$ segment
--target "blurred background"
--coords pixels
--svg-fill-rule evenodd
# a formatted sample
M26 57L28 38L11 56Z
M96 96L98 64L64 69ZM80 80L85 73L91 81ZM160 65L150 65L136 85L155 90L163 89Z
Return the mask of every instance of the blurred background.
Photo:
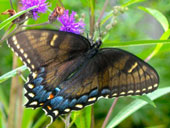
M123 42L139 40L159 40L164 32L164 30L158 21L152 16L138 8L140 6L151 8L159 11L170 21L170 0L139 0L140 2L129 5L127 10L122 13L120 13L112 19L114 24L111 29L107 30L105 25L101 26L101 31L107 33L104 35L105 39L102 47L110 46L120 42ZM170 94L168 94L154 101L157 107L155 109L152 105L147 105L142 108L120 123L116 128L144 128L142 127L151 128L166 128L170 127L170 103L169 98ZM159 88L167 87L170 86L170 44L164 44L159 51L154 57L150 59L148 63L152 65L157 71L160 76L160 84ZM23 128L32 127L44 127L44 125L49 123L49 118L45 116L43 111L39 109L38 110L26 109L23 106L22 126ZM90 30L89 19L89 11L88 0L68 0L62 0L65 8L71 11L76 11L78 15L77 17L80 18L83 16L85 21L86 26L85 37ZM8 116L9 100L10 95L11 79L10 79L0 84L0 126L6 127L7 120ZM94 106L95 128L100 128L112 103L114 99L100 99ZM11 50L7 46L5 40L0 47L0 76L12 70L12 65L13 59ZM134 46L118 47L128 51L138 56L143 59L145 59L151 54L154 49L156 45L142 45L138 46ZM121 97L118 102L112 114L110 119L114 117L123 107L134 99L130 97ZM110 0L107 8L104 14L104 16L108 14L115 6L121 6L130 0ZM30 19L27 24L34 24L46 22L48 19L49 12L44 14L39 14L40 18L37 20ZM100 12L103 7L105 0L96 0L95 9L95 19L97 20L99 16ZM9 0L1 0L0 9L0 13L10 8ZM58 127L64 127L64 124L59 117L49 128ZM57 0L48 0L50 5L49 7L52 11L55 7L57 2ZM0 15L0 23L9 17L8 16ZM0 37L2 37L8 27L6 27L0 31ZM55 28L47 24L47 26L40 26L35 28ZM12 0L15 9L17 9L18 1ZM23 76L27 76L30 72L25 71ZM23 105L26 101L23 95ZM31 120L29 126L27 120L29 119ZM21 82L21 86L25 83ZM76 127L75 123L72 127ZM20 61L20 67L22 64ZM16 113L20 113L18 110ZM31 116L31 119L28 117ZM39 121L39 124L36 123Z

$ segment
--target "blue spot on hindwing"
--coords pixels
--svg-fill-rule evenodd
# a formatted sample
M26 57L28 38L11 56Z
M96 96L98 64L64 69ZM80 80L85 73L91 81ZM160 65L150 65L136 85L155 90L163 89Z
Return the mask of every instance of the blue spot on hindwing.
M84 95L80 97L77 101L77 103L86 103L88 99L88 96L86 95Z
M63 102L64 98L62 96L58 96L52 99L50 100L52 101L50 101L53 108L56 109L60 104L61 103Z
M48 92L44 95L44 99L47 99L51 93L52 92Z
M43 88L43 86L41 84L40 86L36 86L33 90L34 93L38 94Z
M94 89L96 90L91 91L89 95L89 97L97 97L98 93L98 89Z
M78 100L74 99L70 102L69 106L70 108L74 107L77 102L77 101Z
M38 94L37 92L36 95L34 99L38 100L38 101L42 102L42 99L41 99L46 92L45 90L41 90Z
M59 105L58 109L61 111L62 111L69 106L69 100L67 98L63 103Z
M41 73L45 72L45 68L43 67L41 67L40 70Z
M103 89L101 92L102 95L105 95L110 94L111 91L108 89Z
M60 91L61 90L57 87L56 89L55 87L56 95L60 92Z
M40 85L42 83L43 79L42 77L39 77L35 79L34 78L33 83L36 85Z

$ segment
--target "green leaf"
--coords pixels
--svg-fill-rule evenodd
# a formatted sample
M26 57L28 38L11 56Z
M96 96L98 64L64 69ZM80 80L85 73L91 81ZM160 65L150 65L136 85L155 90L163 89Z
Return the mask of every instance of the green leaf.
M12 16L0 23L0 31L2 29L9 24L15 19L25 13L37 7L38 6L34 6L27 9L28 10L21 11Z
M160 39L163 40L169 39L168 38L170 34L169 25L167 18L162 14L162 13L155 9L147 8L141 6L139 7L138 8L146 12L154 17L162 26L165 32ZM157 45L153 51L149 56L149 58L151 58L157 54L163 45L164 44L157 44Z
M109 123L106 128L112 128L116 126L125 119L132 114L147 104L148 104L148 103L142 100L138 99L134 101L129 104L122 109ZM157 90L149 94L146 95L152 100L154 100L161 97L162 96L166 95L166 94L170 93L170 87L166 87L166 88L157 89Z
M165 32L166 31L169 29L169 24L167 18L159 11L155 9L147 8L141 6L139 7L138 8L146 12L154 17L162 26Z
M28 68L24 65L25 66L22 66L11 71L1 76L0 77L0 83L1 83L14 76L19 72L22 72Z
M72 119L74 120L76 121L74 121L77 127L84 128L90 128L91 124L91 107L89 106L80 111L74 112L73 116L72 114Z

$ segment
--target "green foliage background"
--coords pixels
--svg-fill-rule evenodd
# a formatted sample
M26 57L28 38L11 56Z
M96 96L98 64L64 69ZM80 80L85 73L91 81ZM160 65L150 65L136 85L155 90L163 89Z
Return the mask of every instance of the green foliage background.
M160 39L168 39L170 35L168 31L169 27L164 19L164 16L169 23L170 17L170 0L110 0L107 8L104 14L104 19L112 11L113 6L127 6L128 10L121 14L116 17L117 18L112 20L115 21L116 19L117 24L113 28L106 32L105 36L103 37L104 41L102 47L112 47L116 46L126 50L138 56L143 59L145 59L155 50L156 54L151 59L148 63L152 65L158 72L160 76L160 84L159 88L166 88L162 91L169 90L168 86L170 85L170 45L167 41L162 42L163 46L159 49L159 47L156 51L155 48ZM119 122L116 127L121 128L141 127L164 128L170 127L170 103L169 98L170 94L167 92L168 94L161 97L154 101L156 108L151 105L147 105L143 107L124 120ZM49 123L49 119L44 114L42 110L38 109L39 110L25 109L24 107L24 113L22 121L22 128L34 128L43 127ZM9 101L10 93L10 84L11 80L9 79L2 82L0 80L0 126L5 128L8 116ZM80 16L85 14L86 32L89 33L89 16L90 0L68 0L63 0L64 7L72 11L76 11L80 18ZM100 128L112 103L114 99L100 99L94 106L95 127ZM0 48L0 76L12 70L12 53L4 41ZM91 107L86 107L83 111L77 112L73 112L72 117L73 124L72 128L78 127L79 128L86 128L90 127L91 118L90 117ZM134 105L129 103L137 100L141 100L139 98L135 99L132 97L121 97L118 101L117 105L112 114L107 127L112 127L114 117L120 115L121 110L128 105L132 106ZM96 20L99 18L100 12L103 7L105 0L96 0L96 4L93 7ZM40 17L37 21L30 19L27 24L35 24L39 23L46 22L50 13L49 11L45 14L39 14ZM0 13L10 8L10 4L8 0L1 0L0 9ZM58 127L64 127L64 124L59 117L50 127L51 128ZM49 7L52 11L56 5L57 0L47 0L51 6ZM0 30L0 37L2 37L9 25L4 27L4 28ZM0 23L8 18L8 16L0 15ZM52 28L54 26L48 25L46 26L40 26L35 28ZM101 31L106 31L106 25L109 20L101 27ZM17 7L17 1L14 0L13 3L16 10ZM157 42L151 41L149 42L154 44L148 44L147 40L157 40ZM145 9L147 8L156 10L155 14L150 10ZM142 40L139 45L133 45L140 43L135 40ZM164 93L160 91L154 95L159 95L159 93ZM24 74L28 75L28 70ZM25 99L23 95L23 100L25 103ZM158 12L162 13L160 16ZM165 36L161 38L162 34ZM139 104L144 101L142 101Z

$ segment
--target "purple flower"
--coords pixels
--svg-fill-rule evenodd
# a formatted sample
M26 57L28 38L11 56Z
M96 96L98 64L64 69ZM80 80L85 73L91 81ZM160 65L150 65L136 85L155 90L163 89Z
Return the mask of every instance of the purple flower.
M59 18L58 16L58 20L61 22L62 26L60 28L61 31L71 32L77 34L83 33L84 28L85 24L84 25L83 21L80 21L76 23L74 16L76 15L76 12L72 11L71 15L69 17L69 11L67 10L65 10L63 16L62 14Z
M48 7L46 2L45 4L46 0L21 0L22 8L20 9L25 10L29 8L34 6L38 6L38 7L32 10L33 18L36 20L38 17L38 13L45 13Z

